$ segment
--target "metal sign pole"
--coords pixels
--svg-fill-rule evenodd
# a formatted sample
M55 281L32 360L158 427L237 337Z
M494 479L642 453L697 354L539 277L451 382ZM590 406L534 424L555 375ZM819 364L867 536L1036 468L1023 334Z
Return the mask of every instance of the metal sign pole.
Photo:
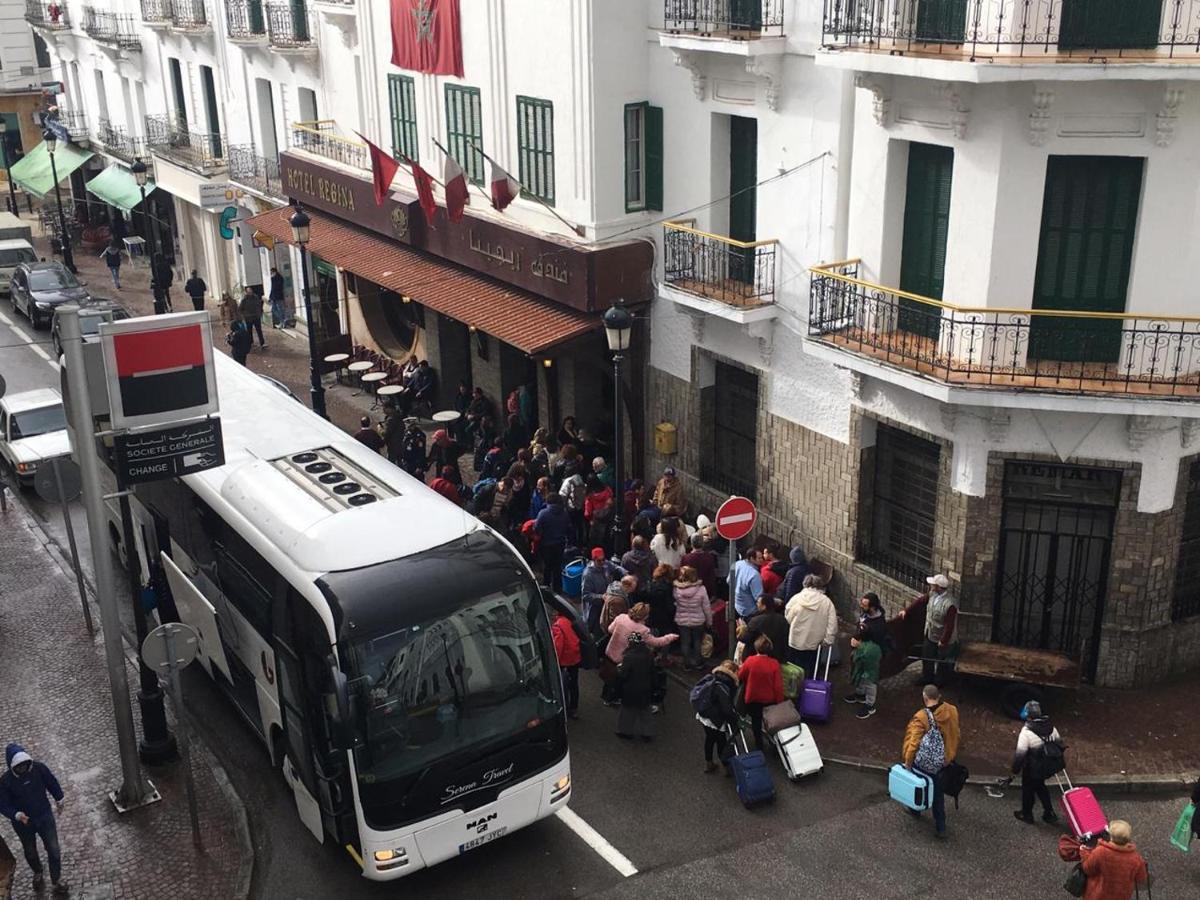
M95 428L86 376L78 307L72 305L60 307L61 337L67 368L67 399L74 430L76 458L81 470L82 492L88 521L106 661L109 677L122 772L122 785L109 796L119 812L141 806L147 799L147 786L141 775L119 615L114 588L112 561L106 539L107 529L99 460L94 435Z
M729 540L728 565L729 600L726 607L726 613L728 633L728 659L734 660L737 641L736 632L736 622L737 616L735 604L735 574L734 569L737 559L736 540Z
M74 530L64 489L60 468L61 460L56 458L50 464L55 479L55 483L66 530L73 568L75 574L86 626L89 635L94 635L95 631L84 583Z
M194 777L192 768L190 747L191 741L190 728L186 722L181 683L179 676L179 659L176 654L176 634L180 629L170 623L161 627L161 633L166 646L166 660L173 699L176 709L178 740L185 777L185 782L194 844L198 849L203 847L198 815L198 809Z

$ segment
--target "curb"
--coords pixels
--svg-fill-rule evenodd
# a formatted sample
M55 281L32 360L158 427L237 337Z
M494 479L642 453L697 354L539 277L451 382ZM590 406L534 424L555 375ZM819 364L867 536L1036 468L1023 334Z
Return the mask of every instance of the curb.
M1125 795L1132 794L1157 795L1174 794L1190 790L1200 778L1200 772L1183 772L1164 775L1144 775L1120 773L1090 776L1077 780L1078 784L1088 786L1105 795ZM893 764L865 758L853 757L832 757L826 756L824 762L856 770L886 775ZM973 775L968 780L968 785L982 787L993 785L1008 773L992 775ZM668 669L668 678L686 689L690 689L692 685L673 667ZM1020 778L1014 778L1011 787L1020 787Z
M190 732L194 741L199 744L216 783L233 808L238 842L248 861L239 874L234 900L246 900L250 894L256 857L250 834L246 807L225 770L206 741L202 739L190 713L185 708L184 713L188 715ZM12 504L65 576L74 579L74 571L70 560L38 519L28 509L20 497ZM94 599L96 588L88 572L84 572L85 592L97 626L96 634L98 638L103 627L98 606ZM137 648L121 628L122 641L127 664L131 667L135 678L139 668ZM78 593L72 585L72 595Z

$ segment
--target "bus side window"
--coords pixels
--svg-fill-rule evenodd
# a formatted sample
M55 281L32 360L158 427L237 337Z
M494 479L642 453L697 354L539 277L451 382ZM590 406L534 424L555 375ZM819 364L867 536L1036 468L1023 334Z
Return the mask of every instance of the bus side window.
M272 634L272 619L271 612L273 587L280 576L239 536L225 525L213 545L217 563L217 570L222 592L263 638L269 641Z

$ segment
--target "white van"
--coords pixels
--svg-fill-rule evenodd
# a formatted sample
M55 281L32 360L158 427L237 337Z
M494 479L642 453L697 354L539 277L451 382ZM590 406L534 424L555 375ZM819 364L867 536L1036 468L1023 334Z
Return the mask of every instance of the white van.
M27 240L21 239L0 240L0 292L6 295L10 294L10 282L13 272L19 264L29 262L36 262L38 258L32 245Z

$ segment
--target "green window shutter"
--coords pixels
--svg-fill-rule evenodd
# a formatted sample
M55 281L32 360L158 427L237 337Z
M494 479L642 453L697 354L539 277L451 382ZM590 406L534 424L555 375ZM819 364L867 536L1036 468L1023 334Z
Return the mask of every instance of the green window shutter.
M417 129L414 79L408 75L389 74L388 79L388 90L391 119L392 153L395 158L418 160Z
M1061 49L1143 49L1157 47L1163 9L1163 0L1063 0L1058 45Z
M964 41L968 0L918 0L916 15L916 35L919 40L933 42L947 42L956 43Z
M519 179L524 193L538 197L547 204L553 205L555 193L553 124L553 104L549 101L529 97L517 96L517 112Z
M463 168L469 181L482 185L484 177L481 102L480 92L478 88L455 85L446 85L445 92L447 115L447 149Z
M644 155L645 177L645 209L663 211L663 182L664 170L663 147L663 108L646 105L645 110L644 135L645 144Z
M943 294L953 169L953 152L951 148L911 142L909 152L902 244L900 287L902 291L941 301ZM898 326L905 331L936 338L939 325L939 316L935 307L902 298Z

